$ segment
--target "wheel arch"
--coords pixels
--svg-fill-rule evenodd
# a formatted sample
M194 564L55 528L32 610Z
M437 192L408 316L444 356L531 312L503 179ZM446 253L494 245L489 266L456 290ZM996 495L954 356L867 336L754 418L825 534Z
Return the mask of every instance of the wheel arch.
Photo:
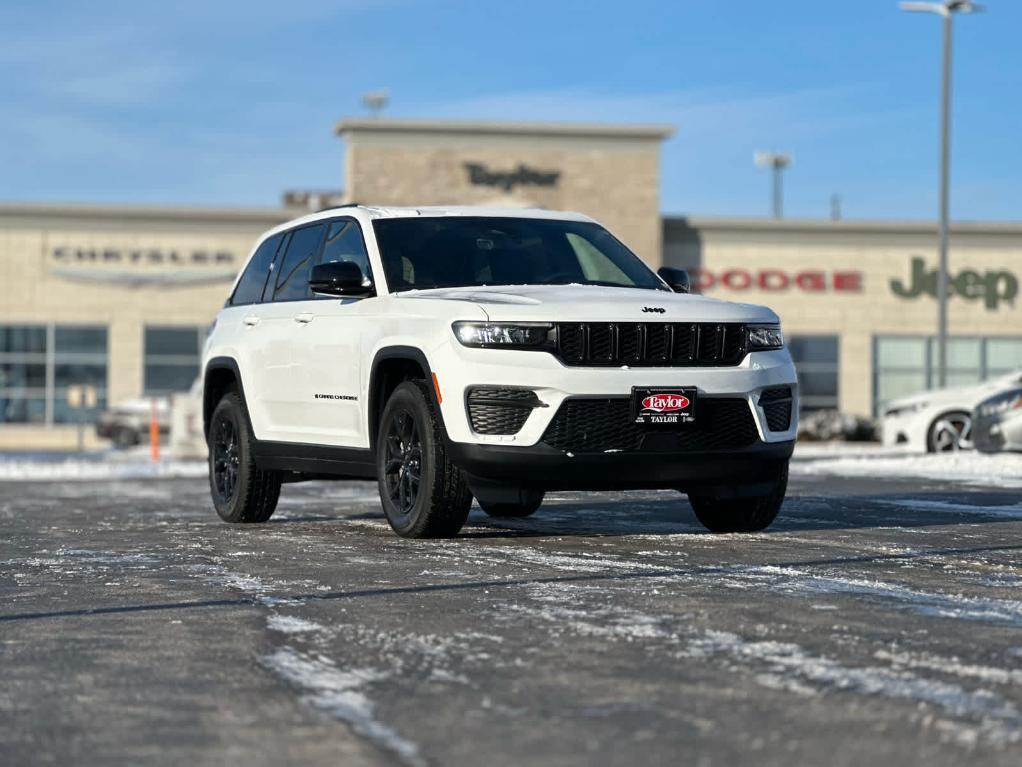
M925 446L928 453L935 452L933 441L936 427L940 421L951 416L964 416L969 422L969 427L971 432L972 410L958 406L949 406L938 410L930 417L927 424L925 434Z
M236 391L244 403L245 399L243 384L240 369L236 361L229 357L213 357L206 365L203 376L203 428L204 436L208 438L210 420L217 404L224 395L231 391Z
M416 378L420 378L426 382L442 425L442 416L433 383L433 371L424 352L416 347L399 345L380 348L374 356L370 370L368 389L367 425L370 448L375 450L376 438L383 409L391 393L402 381Z

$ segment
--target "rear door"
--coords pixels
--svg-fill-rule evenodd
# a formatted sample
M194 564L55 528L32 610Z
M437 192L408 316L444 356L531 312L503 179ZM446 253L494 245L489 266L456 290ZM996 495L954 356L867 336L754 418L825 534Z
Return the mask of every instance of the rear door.
M264 403L267 396L265 372L267 361L268 326L264 322L271 308L263 299L267 284L271 281L273 263L286 242L286 235L282 233L269 237L260 244L246 266L229 302L229 307L219 315L217 322L230 325L223 330L230 342L241 373L247 407L256 437L264 440L269 425Z
M328 227L327 223L321 221L293 229L274 265L264 298L264 312L260 325L262 358L260 387L267 424L266 436L260 438L276 441L305 441L300 424L305 417L303 410L309 406L294 388L293 357L295 344L300 342L304 314L303 307L312 296L308 288L309 273L320 254Z
M295 409L295 427L301 431L302 441L346 447L368 447L368 440L361 425L364 421L363 408L368 404L361 401L360 379L365 351L362 346L366 328L377 314L378 301L375 297L345 298L326 296L311 297L294 305L298 327L293 348L293 388L302 406ZM325 244L316 263L347 261L358 265L366 279L364 284L372 286L372 275L363 235L358 222L349 216L330 220Z

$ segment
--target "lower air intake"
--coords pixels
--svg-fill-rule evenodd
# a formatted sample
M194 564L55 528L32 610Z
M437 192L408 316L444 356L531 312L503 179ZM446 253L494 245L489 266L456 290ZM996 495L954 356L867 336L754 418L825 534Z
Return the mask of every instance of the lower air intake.
M619 451L624 452L687 452L721 450L746 447L758 441L758 433L748 400L735 398L702 398L696 404L696 422L673 431L659 431L639 427L632 422L630 398L572 398L564 401L543 436L543 443L567 452L584 453Z

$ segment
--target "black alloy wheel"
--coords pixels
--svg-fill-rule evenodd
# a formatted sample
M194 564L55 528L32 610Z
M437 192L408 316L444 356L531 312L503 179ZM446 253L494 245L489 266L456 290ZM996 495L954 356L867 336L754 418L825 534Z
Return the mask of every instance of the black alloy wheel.
M388 496L395 510L403 517L410 515L417 501L421 482L422 462L422 446L418 427L412 414L405 409L397 413L389 426L386 436L384 477Z
M210 419L208 439L209 457L209 483L213 504L220 518L230 523L265 523L272 515L278 502L282 478L280 471L258 469L254 456L254 440L243 400L236 392L229 392L221 398Z
M468 518L472 497L465 475L452 463L447 455L440 413L430 388L423 379L406 380L398 385L389 397L382 413L375 447L378 483L382 507L389 524L398 535L408 538L437 538L455 536Z
M215 430L211 441L213 485L223 503L228 503L233 499L238 485L239 458L238 429L232 417L221 417L215 424Z

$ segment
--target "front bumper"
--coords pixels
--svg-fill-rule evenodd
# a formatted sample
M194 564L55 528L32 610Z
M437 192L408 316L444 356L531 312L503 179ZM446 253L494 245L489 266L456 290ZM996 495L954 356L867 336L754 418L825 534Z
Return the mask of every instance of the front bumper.
M633 387L693 387L701 398L740 398L746 400L754 418L760 440L771 444L795 440L797 430L798 396L797 375L788 350L749 353L740 365L727 367L625 367L603 368L566 366L552 355L541 352L471 348L445 342L429 352L431 369L437 375L442 395L441 410L448 435L453 442L497 446L541 446L543 436L561 405L569 398L629 397ZM509 435L486 435L473 430L467 414L466 399L469 388L486 386L523 388L534 391L540 402L517 432ZM792 414L788 430L771 431L759 399L764 390L787 386L793 391Z
M1022 451L1022 415L1016 411L989 416L980 416L974 413L972 432L972 438L973 444L978 451L983 453L1014 452Z
M613 490L666 488L736 496L761 493L769 490L793 452L794 440L769 443L759 442L744 448L722 451L657 453L651 452L569 454L543 444L527 447L515 447L447 442L447 449L452 461L470 476L470 480L519 486L539 490Z

